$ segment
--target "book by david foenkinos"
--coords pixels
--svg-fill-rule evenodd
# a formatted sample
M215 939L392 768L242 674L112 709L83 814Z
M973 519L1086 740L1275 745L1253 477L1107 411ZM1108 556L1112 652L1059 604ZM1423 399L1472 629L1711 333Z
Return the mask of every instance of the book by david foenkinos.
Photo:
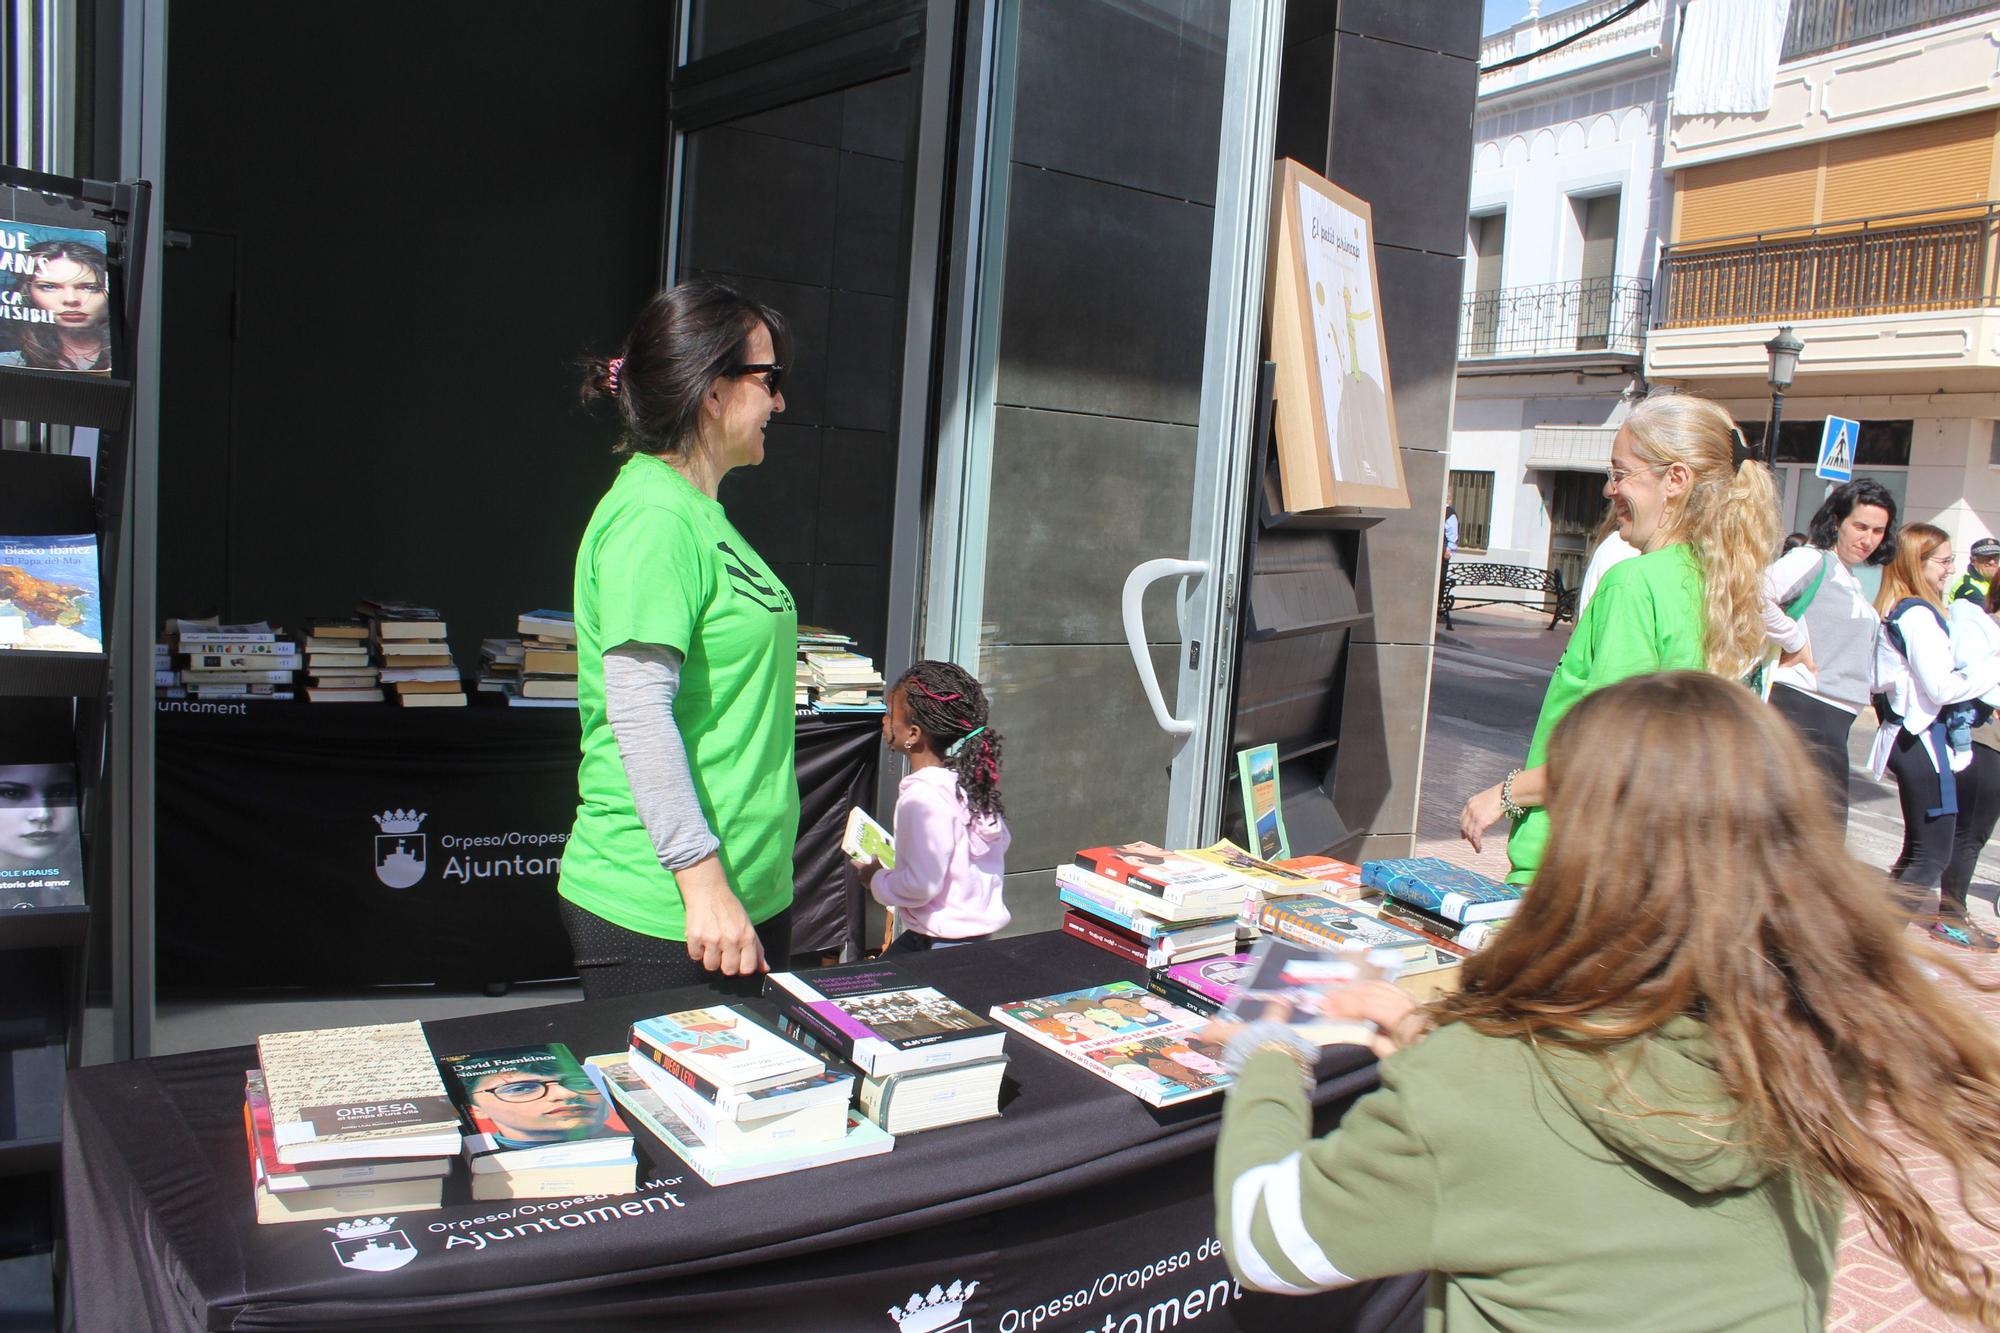
M108 374L113 370L108 234L102 229L62 227L0 219L0 366L78 373Z
M0 764L0 911L80 905L85 899L78 817L78 782L74 766L66 763Z
M98 550L94 534L33 536L0 536L0 649L16 649L102 653L103 647Z

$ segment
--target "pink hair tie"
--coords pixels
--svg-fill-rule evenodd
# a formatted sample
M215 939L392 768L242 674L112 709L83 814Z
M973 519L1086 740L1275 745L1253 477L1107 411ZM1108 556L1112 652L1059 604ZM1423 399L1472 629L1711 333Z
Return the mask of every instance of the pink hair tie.
M625 358L621 357L614 357L607 364L606 384L608 393L615 395L619 392L620 375Z

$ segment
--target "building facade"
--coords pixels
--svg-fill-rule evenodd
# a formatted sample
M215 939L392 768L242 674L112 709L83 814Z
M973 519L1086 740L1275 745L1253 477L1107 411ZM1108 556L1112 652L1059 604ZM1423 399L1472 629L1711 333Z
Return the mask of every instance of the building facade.
M1575 587L1604 506L1602 486L1610 439L1642 387L1641 361L1667 199L1660 187L1659 150L1669 79L1677 0L1651 0L1624 14L1625 0L1591 0L1550 16L1537 14L1484 40L1474 141L1454 426L1447 491L1460 519L1460 551L1501 563L1556 569Z
M2000 39L2000 5L1991 0L1906 0L1862 6L1819 0L1793 0L1768 109L1754 114L1671 117L1661 146L1672 211L1658 270L1656 315L1644 358L1649 379L1718 398L1737 414L1751 440L1761 440L1771 409L1765 343L1785 324L1806 344L1784 405L1777 452L1787 531L1802 527L1829 486L1812 474L1826 416L1862 421L1856 468L1881 480L1901 501L1904 519L1938 522L1960 550L2000 526L2000 310L1995 199L2000 197L2000 74L1992 55Z

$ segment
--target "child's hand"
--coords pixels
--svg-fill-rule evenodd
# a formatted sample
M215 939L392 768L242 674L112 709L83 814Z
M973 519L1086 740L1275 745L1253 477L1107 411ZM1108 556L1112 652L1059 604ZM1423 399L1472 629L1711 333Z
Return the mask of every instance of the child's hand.
M850 856L849 861L854 868L864 886L869 884L876 872L883 868L882 864L879 859L873 857L855 858Z
M1321 1015L1328 1018L1366 1021L1375 1025L1376 1034L1369 1046L1379 1059L1414 1042L1420 1034L1419 1025L1412 1021L1417 1001L1389 981L1367 981L1342 984L1318 990L1314 997Z

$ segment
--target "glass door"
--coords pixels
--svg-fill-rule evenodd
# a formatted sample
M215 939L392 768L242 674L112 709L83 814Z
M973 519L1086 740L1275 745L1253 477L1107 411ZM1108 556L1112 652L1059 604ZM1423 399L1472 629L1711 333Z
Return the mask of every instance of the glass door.
M1228 700L1258 348L1281 19L1281 0L1078 0L1058 5L995 0L972 47L979 72L962 121L964 239L947 287L954 313L945 331L924 653L963 662L985 683L1007 742L1005 789L1011 827L1010 879L1041 875L1093 843L1144 838L1182 847L1215 833ZM1018 928L1054 924L1053 895L1009 895Z

